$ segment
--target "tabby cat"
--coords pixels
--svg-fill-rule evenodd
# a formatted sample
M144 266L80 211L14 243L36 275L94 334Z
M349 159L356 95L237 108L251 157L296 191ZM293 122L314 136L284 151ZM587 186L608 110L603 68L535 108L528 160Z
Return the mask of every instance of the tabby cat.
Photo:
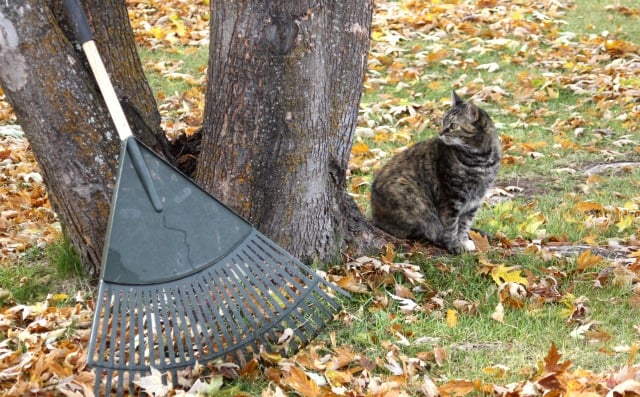
M373 183L371 193L371 206L373 222L376 226L394 236L404 239L427 240L446 249L449 253L458 254L466 250L475 250L474 244L468 236L474 216L487 190L492 184L497 174L501 158L501 144L494 125L488 113L471 102L464 103L454 91L452 95L452 106L444 115L439 135L428 140L419 142L390 159L378 173Z

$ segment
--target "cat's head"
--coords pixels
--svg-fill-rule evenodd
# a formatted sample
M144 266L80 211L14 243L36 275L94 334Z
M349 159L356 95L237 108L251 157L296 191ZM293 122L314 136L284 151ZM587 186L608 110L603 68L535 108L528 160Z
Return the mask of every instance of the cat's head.
M487 149L487 145L497 138L494 125L491 119L487 113L472 102L465 102L452 90L452 106L444 115L439 133L440 138L446 145L463 147L468 150L475 151L482 151Z

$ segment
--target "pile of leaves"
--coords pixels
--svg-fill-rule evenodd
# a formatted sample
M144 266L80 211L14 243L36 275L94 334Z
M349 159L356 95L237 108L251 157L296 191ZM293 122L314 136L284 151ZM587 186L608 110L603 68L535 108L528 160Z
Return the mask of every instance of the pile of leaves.
M54 213L51 209L46 188L38 166L20 128L14 125L2 125L0 121L0 265L6 265L18 254L24 253L27 249L35 247L43 247L60 238L60 226ZM0 117L4 110L9 111L10 107L0 99ZM4 119L12 121L14 116L10 115Z

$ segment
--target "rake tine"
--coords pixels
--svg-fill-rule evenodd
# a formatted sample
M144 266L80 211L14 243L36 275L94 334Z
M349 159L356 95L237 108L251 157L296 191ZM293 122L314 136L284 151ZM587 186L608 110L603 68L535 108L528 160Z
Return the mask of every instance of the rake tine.
M229 334L230 324L232 320L232 314L227 309L227 307L232 305L228 299L223 296L223 293L219 287L213 287L210 292L215 296L213 307L212 307L214 315L220 320L219 323L220 330L223 334L224 338L224 342L220 346L225 355L228 348L234 343L233 341L234 337ZM215 280L220 280L217 269L213 269L212 272Z
M110 363L115 363L117 347L116 340L117 342L117 335L119 320L121 296L113 296L114 299L112 303L113 307L113 313L114 315L111 322L109 335L111 335L111 337L108 348L109 360Z
M144 308L143 304L144 290L140 290L138 294L136 294L136 299L134 303L134 313L137 324L134 330L132 330L131 344L134 357L131 357L132 367L139 367L144 365L144 333L143 324ZM138 345L136 349L135 345L135 338L138 337ZM137 357L134 356L137 349ZM133 320L131 324L135 324Z
M205 320L203 316L202 305L198 300L194 290L196 285L192 285L191 289L186 287L184 291L180 290L180 294L183 295L183 301L187 303L187 307L192 308L188 312L190 315L190 321L192 325L191 331L195 340L195 345L200 347L198 350L202 359L204 352L203 350L205 346L211 346L211 339L208 332L199 332L196 326L198 324L206 324Z
M113 370L107 370L107 375L105 385L105 395L109 395L112 387L113 374Z
M249 273L247 275L251 274L253 276L250 283L252 287L251 294L256 296L256 300L262 298L263 301L268 304L264 306L265 311L268 311L268 321L265 317L266 322L272 325L277 323L284 305L285 309L289 302L280 292L277 288L272 289L266 282L265 280L254 275L252 269L248 269ZM248 260L242 261L245 263L253 263L249 260L250 258L247 252L243 251L241 257L239 253L239 256L242 260L242 256L246 256ZM261 329L265 329L268 325L263 323Z
M264 261L263 259L256 255L256 252L252 250L248 250L244 252L250 260L251 263L255 263L263 274L274 274L288 281L286 276L282 273L278 272L273 272L267 267L263 265ZM263 292L269 291L276 295L281 300L282 304L287 304L292 303L281 292L280 288L269 288L269 286L266 286L266 290L263 290ZM287 285L287 283L279 283L278 280L274 280L271 277L271 283L276 282L276 287L282 287L286 291L289 296L294 297L296 295ZM256 281L266 283L261 277L255 277ZM268 292L267 295L271 295ZM276 304L276 307L280 306Z
M195 355L193 345L201 346L202 342L199 337L197 332L192 329L197 323L194 316L194 313L197 309L197 304L194 305L187 297L188 291L190 290L189 286L183 284L183 288L177 288L178 296L183 304L178 306L179 311L184 315L185 313L186 315L184 331L188 353L184 354L188 356L184 358L185 362L191 361L190 358L192 359Z
M187 324L187 320L185 316L185 307L179 303L179 297L176 292L181 288L176 287L174 292L172 288L169 297L173 305L173 315L174 321L171 328L171 333L175 341L173 345L175 354L175 359L172 363L177 363L186 361L185 355L189 353L184 350L186 349L190 349L190 338L187 334L186 330Z
M160 321L161 317L158 307L161 305L161 296L163 292L161 288L157 288L155 291L152 302L150 302L152 310L154 315L153 319L153 323L155 327L155 332L150 336L152 342L157 338L158 352L158 360L155 364L158 368L164 360L166 354L165 350L171 350L165 348L164 332L162 329L162 325Z
M154 317L152 310L153 302L155 294L152 290L146 290L147 295L144 301L145 313L145 320L146 324L145 328L147 332L147 339L149 343L148 350L149 358L148 356L149 365L157 365L160 361L160 356L156 357L157 352L155 347L156 345L154 342L154 324L155 326ZM143 333L141 331L141 336Z
M211 332L205 332L206 337L210 338L211 334L215 340L215 345L218 350L223 348L223 343L219 335L218 329L216 329L216 324L222 324L222 320L218 314L215 303L212 296L207 292L211 292L207 288L207 281L203 279L194 286L198 288L200 293L206 304L205 308L209 310L203 310L202 313L206 320L202 323L205 325L205 331L208 330ZM209 339L208 345L211 350L210 354L214 355L214 347ZM205 275L211 276L211 272L207 272Z
M124 381L125 375L124 371L120 370L118 373L117 390L119 395L124 389ZM133 380L130 378L133 376L129 376L128 386L129 386L131 392L133 392Z
M225 316L229 323L234 322L235 324L240 326L240 329L243 329L242 325L243 317L239 310L238 304L234 304L235 299L232 298L229 294L228 288L216 288L220 294L224 296L224 301L228 303L226 308L222 308L223 312L228 315ZM238 339L242 339L242 337L234 333L234 340ZM230 316L228 310L230 310L232 314ZM228 277L225 273L223 276Z
M161 288L161 294L159 297L159 306L165 310L166 312L164 317L167 322L164 325L164 330L162 333L167 339L166 343L166 347L162 353L169 356L169 363L175 363L176 361L175 353L174 348L173 334L171 324L176 322L175 314L171 307L173 303L170 300L166 287ZM160 367L162 368L166 367L166 364L164 364Z
M126 349L127 333L127 322L129 307L128 309L127 305L129 294L128 292L123 290L120 299L120 312L118 317L118 321L120 326L120 342L118 345L117 350L119 351L118 355L122 361L120 364L124 367L127 367ZM115 344L114 346L114 352L116 349Z
M243 318L251 324L253 331L257 331L265 325L257 322L256 321L258 317L263 317L261 312L254 302L253 295L247 289L248 283L244 281L242 283L234 284L234 288L233 290L241 295L241 297L237 296L238 300L246 303L240 307L244 313ZM238 255L233 263L233 266L230 266L225 269L219 269L230 279L242 280L243 279L239 274L245 274L241 267L240 268L241 259Z
M279 288L270 289L271 293L269 291L262 288L258 282L255 285L260 288L264 295L269 297L275 307L280 307L281 309L278 315L274 317L272 325L280 324L283 329L287 328L286 319L292 315L299 321L305 322L306 320L297 313L296 308L281 292ZM272 274L266 270L269 270L260 265L264 262L255 259L255 251L251 251L247 252L243 252L251 259L249 262L254 263L266 274ZM296 295L286 284L281 286L281 288L285 289L292 298ZM298 333L298 337L301 339L303 344L307 344L309 340L306 335ZM281 300L282 304L278 304L272 296L273 293ZM275 342L277 339L272 333L273 338L271 340ZM260 278L255 278L259 281L264 281ZM280 272L277 276L283 276ZM279 280L271 280L276 282ZM287 302L287 306L283 304Z
M289 268L293 268L288 261L286 256L280 255L280 252L272 250L269 251L263 248L272 248L268 246L262 247L256 243L250 247L252 254L257 260L254 261L260 264L259 266L270 273L274 273L286 281L283 285L283 287L287 287L288 291L294 295L297 295L290 290L287 284L290 284L300 291L310 286L303 286L291 276ZM312 282L314 287L317 283L317 276ZM279 267L274 266L275 263L283 265Z

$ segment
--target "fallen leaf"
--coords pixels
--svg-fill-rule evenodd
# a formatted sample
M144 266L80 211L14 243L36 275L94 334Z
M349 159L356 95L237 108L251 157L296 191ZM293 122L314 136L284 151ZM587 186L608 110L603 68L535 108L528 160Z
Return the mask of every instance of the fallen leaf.
M504 283L509 282L519 283L524 285L528 285L527 279L521 276L521 270L517 267L509 267L502 264L491 270L491 275L496 284L500 285Z
M591 250L584 251L577 257L576 262L580 271L584 271L589 268L597 265L603 262L603 257L593 254Z
M491 315L491 318L503 324L505 323L504 318L504 307L502 303L498 303L494 311Z
M446 323L448 327L453 328L457 327L457 311L453 309L449 309L447 310L446 319Z

